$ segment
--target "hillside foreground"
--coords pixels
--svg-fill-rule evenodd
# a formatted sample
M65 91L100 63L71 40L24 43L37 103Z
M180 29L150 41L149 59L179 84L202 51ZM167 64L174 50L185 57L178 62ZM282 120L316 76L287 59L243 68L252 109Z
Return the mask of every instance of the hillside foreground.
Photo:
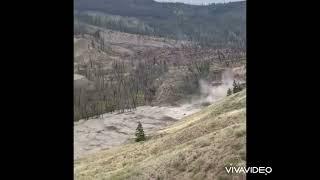
M245 177L236 174L232 175L226 173L225 166L245 166L246 162L246 89L240 92L222 99L218 101L198 112L186 117L164 129L159 131L145 142L134 143L130 143L93 154L74 161L74 170L75 178L79 180L102 179L130 179L134 180L149 179L185 179L183 180L194 179L200 180L207 179L244 179Z

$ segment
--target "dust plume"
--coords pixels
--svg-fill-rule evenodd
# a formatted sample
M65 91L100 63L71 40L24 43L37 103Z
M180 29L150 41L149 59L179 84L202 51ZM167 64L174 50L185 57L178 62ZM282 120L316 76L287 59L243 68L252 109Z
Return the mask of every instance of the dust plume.
M222 98L227 96L227 92L228 88L232 88L234 77L233 71L230 69L226 69L222 74L221 80L209 82L203 79L199 80L200 96L201 97L194 101L193 102L193 103L198 104L202 104L206 103L206 104L210 103L210 104Z

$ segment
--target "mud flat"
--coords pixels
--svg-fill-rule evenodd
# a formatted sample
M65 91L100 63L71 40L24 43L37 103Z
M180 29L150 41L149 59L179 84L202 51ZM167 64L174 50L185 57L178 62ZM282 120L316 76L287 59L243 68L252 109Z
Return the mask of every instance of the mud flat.
M142 123L144 130L147 135L150 135L156 131L159 130L184 117L194 113L200 110L200 107L188 104L176 107L144 106L138 107L136 111L121 113L109 113L103 114L103 116L99 118L92 118L86 121L82 120L74 123L74 158L77 159L88 154L119 145L125 143L129 139L134 138L135 129L136 129L138 120Z

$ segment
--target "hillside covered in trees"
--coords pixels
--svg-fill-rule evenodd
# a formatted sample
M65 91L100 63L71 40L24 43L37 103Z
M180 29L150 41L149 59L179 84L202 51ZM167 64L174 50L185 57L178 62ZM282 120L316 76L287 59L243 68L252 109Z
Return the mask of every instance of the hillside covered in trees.
M75 75L74 92L74 121L95 116L99 116L104 113L118 111L122 112L134 110L139 106L145 105L176 104L180 101L196 95L202 95L201 88L201 81L214 82L213 86L221 85L222 75L226 69L230 69L232 74L238 81L245 82L244 72L237 73L237 68L245 69L245 53L240 49L225 49L199 48L192 43L188 43L181 41L174 41L169 39L159 38L148 36L131 34L92 27L93 34L75 35L74 52L74 71ZM226 89L223 93L227 93Z
M129 33L164 37L182 40L190 40L199 42L203 46L239 46L245 49L246 29L246 2L232 2L224 4L213 4L206 6L199 6L180 3L161 3L151 0L89 0L74 0L75 33L81 33L84 29L83 24L88 24Z
M161 3L151 0L74 0L74 175L76 179L137 179L153 180L182 179L186 180L199 179L245 179L245 175L228 175L223 168L230 165L242 166L246 164L246 21L246 1L221 4L213 4L205 6L176 3Z

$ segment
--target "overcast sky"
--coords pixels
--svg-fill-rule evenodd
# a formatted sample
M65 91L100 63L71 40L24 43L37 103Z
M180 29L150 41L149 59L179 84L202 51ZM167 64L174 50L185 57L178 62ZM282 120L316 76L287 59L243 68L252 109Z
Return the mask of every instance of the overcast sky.
M195 4L199 5L203 4L216 3L231 2L236 1L244 1L242 0L156 0L154 1L163 2L180 2L190 4Z

